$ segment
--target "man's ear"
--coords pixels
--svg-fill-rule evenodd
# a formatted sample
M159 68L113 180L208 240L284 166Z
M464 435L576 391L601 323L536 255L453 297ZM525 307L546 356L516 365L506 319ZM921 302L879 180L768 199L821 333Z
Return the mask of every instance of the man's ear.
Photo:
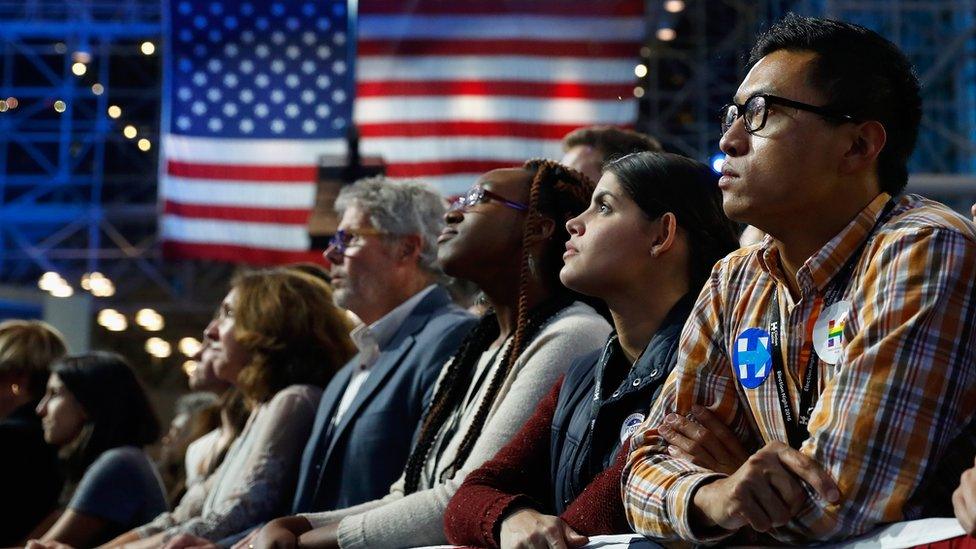
M655 221L652 225L650 254L654 257L660 257L672 248L674 244L678 227L676 217L673 213L667 212Z
M841 173L848 174L863 171L870 168L875 162L886 142L886 130L880 122L874 121L869 121L851 125L850 144L841 161L840 169Z
M409 234L401 237L396 248L396 259L400 262L416 262L419 258L422 252L423 245L422 238L416 234Z

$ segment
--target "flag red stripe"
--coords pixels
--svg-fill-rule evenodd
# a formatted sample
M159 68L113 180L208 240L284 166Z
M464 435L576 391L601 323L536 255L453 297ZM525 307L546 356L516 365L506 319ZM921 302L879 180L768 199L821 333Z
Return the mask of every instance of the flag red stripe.
M307 224L310 213L310 209L285 209L242 207L234 207L211 205L185 204L166 200L164 204L164 213L188 218L205 219L215 219L232 221L299 225L303 226Z
M587 42L578 40L564 41L521 39L476 39L454 40L415 39L407 40L375 40L361 40L358 46L359 57L401 55L459 56L464 55L493 56L532 56L602 58L638 58L640 46L633 41L621 42Z
M456 136L479 137L509 137L557 140L580 126L576 124L538 124L509 121L488 122L444 121L419 121L417 122L383 123L373 123L359 124L360 135L365 138L390 137L433 137ZM632 125L624 125L623 128L632 128Z
M202 179L233 181L259 181L273 183L314 182L317 178L317 168L313 166L223 165L185 162L170 160L167 163L167 173L172 176Z
M631 99L633 84L587 84L572 82L548 83L544 82L467 80L459 81L399 81L395 80L381 81L371 80L358 82L356 95L361 98L368 97L421 96L455 96L459 95L496 97L501 96L531 97L553 99L586 99L601 100L623 98Z
M623 17L644 16L643 2L635 1L610 2L604 1L534 0L530 2L507 0L431 0L406 3L402 0L364 0L359 5L360 15L384 14L397 15L406 13L413 15L516 15L520 14L562 16L606 17L611 16Z
M185 258L204 259L256 265L278 265L291 263L310 262L324 266L328 266L320 251L285 251L232 245L216 244L201 244L176 241L165 241L162 246L165 258Z
M521 166L526 159L500 160L491 160L474 159L470 160L458 160L433 162L400 163L388 164L387 169L387 175L391 177L415 177L448 175L460 173L481 173L500 168L507 168Z

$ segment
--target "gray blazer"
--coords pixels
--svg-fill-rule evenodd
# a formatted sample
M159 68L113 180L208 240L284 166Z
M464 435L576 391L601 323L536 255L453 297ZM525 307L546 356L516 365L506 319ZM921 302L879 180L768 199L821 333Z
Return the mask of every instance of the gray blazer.
M337 373L326 388L319 405L311 435L304 449L292 513L313 512L343 508L382 497L401 474L410 450L414 434L441 368L453 354L477 319L452 303L446 290L439 286L417 305L381 352L367 379L332 433L328 433L330 423L359 359L358 354Z

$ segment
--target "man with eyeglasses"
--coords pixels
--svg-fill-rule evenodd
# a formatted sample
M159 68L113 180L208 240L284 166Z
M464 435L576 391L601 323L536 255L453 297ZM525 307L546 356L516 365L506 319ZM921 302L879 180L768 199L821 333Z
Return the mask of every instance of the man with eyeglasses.
M721 148L727 155L720 182L726 214L769 234L761 243L736 251L717 264L683 332L677 364L651 414L634 437L623 480L625 507L634 530L651 538L713 543L738 535L738 542L804 543L837 540L863 533L881 524L932 516L952 516L950 494L976 450L976 438L969 424L976 412L976 232L970 222L939 203L902 193L921 115L919 86L909 61L893 44L865 28L840 22L790 16L770 28L752 49L749 72L721 116ZM716 415L735 436L709 432L704 426ZM728 459L737 444L752 453L748 460ZM733 463L723 473L695 463Z
M296 493L291 508L292 514L344 508L383 497L404 468L414 433L441 367L452 356L476 319L452 302L448 293L439 283L444 278L436 262L436 240L444 224L444 199L421 182L393 181L380 177L361 180L339 192L335 206L340 218L338 230L323 254L330 263L334 302L356 314L362 322L350 334L360 352L336 374L323 393L311 435L303 454Z

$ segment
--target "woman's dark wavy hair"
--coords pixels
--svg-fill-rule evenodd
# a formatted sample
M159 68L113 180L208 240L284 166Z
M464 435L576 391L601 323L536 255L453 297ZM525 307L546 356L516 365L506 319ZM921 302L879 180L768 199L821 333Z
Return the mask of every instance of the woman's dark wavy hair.
M723 210L721 193L717 185L718 175L704 164L680 155L660 152L642 152L628 155L607 164L604 170L614 175L625 191L651 220L669 212L675 215L678 225L687 233L689 240L689 288L695 292L703 286L716 262L739 246L736 225L728 219Z
M522 239L516 328L501 363L490 380L486 395L460 445L454 459L444 470L445 477L450 478L466 460L486 421L488 413L513 363L548 320L575 301L579 296L563 287L558 278L566 241L570 238L565 226L568 220L578 215L588 207L595 184L581 173L551 160L534 159L526 162L522 167L533 174ZM450 362L421 424L420 433L405 467L405 494L416 492L420 484L422 470L440 429L460 404L473 380L474 371L479 359L500 334L495 314L490 312L470 331ZM545 218L555 222L555 232L547 242L542 257L530 261L528 242ZM538 277L556 291L552 298L528 310L528 288L532 275ZM531 267L532 262L537 264L536 275Z
M161 436L161 425L144 388L125 359L118 354L102 351L95 351L83 354L68 356L56 361L51 368L52 375L56 374L85 411L88 420L66 461L69 478L77 480L84 472L103 452L117 447L128 446L143 447L153 443Z

